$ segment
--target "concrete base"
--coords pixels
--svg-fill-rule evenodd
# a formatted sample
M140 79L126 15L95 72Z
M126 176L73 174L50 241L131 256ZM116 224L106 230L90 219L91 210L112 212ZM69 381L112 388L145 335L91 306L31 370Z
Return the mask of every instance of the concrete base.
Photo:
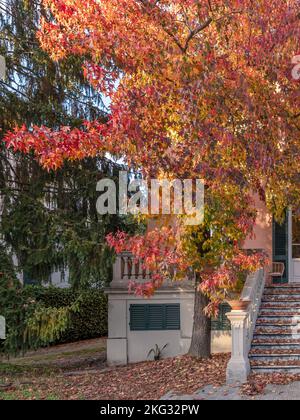
M163 289L157 292L152 298L150 304L180 304L180 314L181 328L177 331L131 331L130 326L130 305L135 304L145 304L145 300L139 297L129 295L127 290L118 290L110 288L108 292L109 301L108 310L108 316L109 336L107 346L107 357L109 365L124 365L128 363L134 363L149 360L148 354L150 349L154 348L156 344L161 348L167 345L162 354L162 358L174 357L186 354L189 350L191 341L193 326L194 304L194 289ZM212 331L212 354L231 352L231 335L230 331Z
M235 360L236 361L230 361L227 368L226 376L227 380L227 384L246 383L251 370L249 361L248 359L244 359L239 361Z
M153 343L157 343L162 348L164 344L169 343L162 356L164 358L187 354L190 346L191 338L180 339L180 334L173 331L156 332L150 331L148 332L139 332L129 335L128 339L110 338L107 341L107 361L109 366L119 366L148 360L147 355L150 348L154 346ZM231 336L230 332L218 331L212 331L212 354L225 353L230 353L231 349Z
M128 358L127 353L127 339L108 338L107 343L107 364L110 366L119 366L126 365L127 363Z

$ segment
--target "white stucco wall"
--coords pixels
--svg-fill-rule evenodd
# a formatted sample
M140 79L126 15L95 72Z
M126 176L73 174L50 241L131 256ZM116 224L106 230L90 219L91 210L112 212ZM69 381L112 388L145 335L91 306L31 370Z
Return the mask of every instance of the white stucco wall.
M70 286L68 279L69 281L69 270L67 269L63 271L56 271L51 274L51 277L48 283L45 284L47 285L51 285L60 288L69 288Z
M169 344L164 351L163 358L186 354L188 352L191 340L193 324L194 298L194 293L192 289L188 290L180 290L174 291L170 290L159 290L151 300L145 301L150 304L162 304L179 303L181 314L181 327L180 331L130 331L130 304L145 304L144 299L134 297L129 295L127 291L113 291L109 292L108 320L109 334L108 339L107 352L108 364L114 365L145 361L147 357L149 350L157 344L161 349L165 344ZM212 353L231 352L231 333L227 331L212 331Z

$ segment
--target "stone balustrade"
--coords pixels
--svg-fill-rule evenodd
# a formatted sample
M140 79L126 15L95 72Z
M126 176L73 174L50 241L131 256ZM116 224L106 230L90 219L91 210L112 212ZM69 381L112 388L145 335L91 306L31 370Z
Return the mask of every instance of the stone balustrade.
M127 289L130 281L138 283L144 283L151 280L151 273L149 269L145 268L142 260L138 260L129 252L123 252L117 255L116 260L113 267L113 279L110 287L114 289L115 288L123 288ZM174 281L170 278L166 278L162 287L162 288L171 287L189 286L193 286L194 277L188 278L185 280Z
M231 358L227 367L227 382L231 384L239 382L244 383L246 382L250 372L249 354L250 350L257 318L265 285L265 271L262 269L248 276L242 293L241 300L250 302L247 310L234 310L227 314L227 316L231 323L232 335L232 351Z
M113 280L110 287L117 288L124 288L123 287L127 288L129 281L140 282L145 282L151 280L151 274L149 270L144 268L142 261L137 261L131 253L127 252L123 252L117 256L114 264L113 271Z

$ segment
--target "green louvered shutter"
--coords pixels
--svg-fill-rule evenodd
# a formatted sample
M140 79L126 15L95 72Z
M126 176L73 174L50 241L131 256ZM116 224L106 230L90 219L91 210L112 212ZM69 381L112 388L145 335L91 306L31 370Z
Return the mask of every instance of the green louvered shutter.
M143 331L147 329L147 316L146 312L147 308L147 305L130 305L130 327L131 331Z
M180 330L180 304L147 304L149 305L132 304L130 307L130 331L146 331L175 330Z
M165 321L164 316L165 314L164 309L164 305L158 305L152 304L154 305L147 305L148 309L148 324L147 329L150 330L156 331L157 330L164 330L165 328Z
M180 330L180 305L178 304L172 304L168 305L164 305L165 307L165 329L168 330Z
M288 218L287 215L283 224L277 223L274 219L273 224L273 262L283 262L285 265L285 272L282 279L278 278L274 278L274 283L288 283L288 225Z
M225 303L224 303L220 305L218 318L212 320L212 330L215 331L230 331L231 329L231 324L228 318L227 319L226 313L231 312L231 308L229 304Z

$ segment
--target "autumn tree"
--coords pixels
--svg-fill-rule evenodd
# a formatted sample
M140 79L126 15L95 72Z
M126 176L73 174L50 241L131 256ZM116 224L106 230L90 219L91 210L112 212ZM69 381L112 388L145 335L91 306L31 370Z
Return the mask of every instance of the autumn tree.
M198 278L194 332L191 354L209 356L208 323L203 317L203 310L213 313L229 288L233 287L241 270L255 270L263 261L260 255L247 256L240 248L246 237L252 234L255 221L255 209L252 197L256 192L274 215L279 219L287 205L299 206L299 86L291 78L291 59L299 51L299 7L297 1L203 0L44 0L43 4L49 14L44 17L39 35L42 46L57 63L71 56L85 58L84 74L88 83L111 98L110 116L107 122L96 120L74 129L66 127L56 130L43 126L30 128L21 127L6 136L6 146L27 153L33 151L41 164L48 169L61 167L65 160L75 160L108 152L125 158L130 166L143 169L145 179L156 178L204 179L206 187L206 200L204 224L188 228L180 217L175 225L166 220L157 221L159 227L133 239L122 233L108 238L117 251L127 248L143 259L155 274L151 282L144 285L134 285L137 294L151 294L160 286L166 274L166 267L175 265L177 276L184 275L188 267L192 267Z

